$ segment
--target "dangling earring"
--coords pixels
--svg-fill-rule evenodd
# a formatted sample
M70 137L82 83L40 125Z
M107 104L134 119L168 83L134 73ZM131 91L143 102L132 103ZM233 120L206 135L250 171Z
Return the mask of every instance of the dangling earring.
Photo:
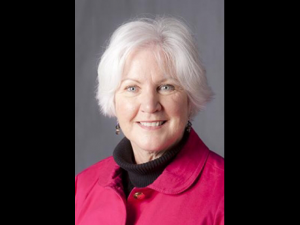
M189 120L186 127L187 132L190 132L192 127L192 124Z
M120 131L120 126L118 122L117 125L115 127L116 131L116 135L119 135Z

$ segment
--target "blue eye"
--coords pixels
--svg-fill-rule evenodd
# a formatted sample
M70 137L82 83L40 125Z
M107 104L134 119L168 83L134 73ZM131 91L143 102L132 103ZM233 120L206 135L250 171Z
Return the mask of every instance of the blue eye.
M127 91L132 92L136 92L137 91L137 87L135 86L129 86L125 88Z
M171 91L175 90L175 87L173 85L167 84L168 85L163 85L159 86L159 90L162 91Z

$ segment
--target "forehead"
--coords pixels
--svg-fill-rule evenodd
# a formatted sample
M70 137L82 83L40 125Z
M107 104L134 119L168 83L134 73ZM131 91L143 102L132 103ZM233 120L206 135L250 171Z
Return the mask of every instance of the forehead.
M171 78L176 79L173 67L173 63L168 58L165 53L156 47L151 46L146 48L138 49L131 52L126 59L123 71L123 77L134 76L140 76L150 74L155 74L156 76L160 76L164 78Z

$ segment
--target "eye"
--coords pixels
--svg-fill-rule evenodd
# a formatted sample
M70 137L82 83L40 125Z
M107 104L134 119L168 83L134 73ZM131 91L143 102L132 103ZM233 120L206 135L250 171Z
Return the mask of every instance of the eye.
M158 90L161 91L171 91L175 90L175 87L173 85L167 84L166 85L162 85L158 87Z
M131 92L136 92L138 88L137 86L127 86L125 89L126 91Z

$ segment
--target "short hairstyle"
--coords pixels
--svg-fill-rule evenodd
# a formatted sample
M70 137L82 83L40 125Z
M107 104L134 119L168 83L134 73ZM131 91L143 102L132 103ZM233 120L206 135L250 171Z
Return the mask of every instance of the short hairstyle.
M191 120L211 99L214 94L207 83L206 72L200 60L196 43L190 30L184 22L174 18L156 17L155 19L143 18L121 25L112 35L109 43L101 58L98 68L98 79L97 98L101 111L104 115L112 117L116 116L114 99L115 93L120 86L124 65L130 53L142 48L146 48L154 45L159 52L155 55L159 65L161 65L161 55L167 61L168 67L171 66L175 74L173 74L177 79L187 94L190 102L189 115Z

